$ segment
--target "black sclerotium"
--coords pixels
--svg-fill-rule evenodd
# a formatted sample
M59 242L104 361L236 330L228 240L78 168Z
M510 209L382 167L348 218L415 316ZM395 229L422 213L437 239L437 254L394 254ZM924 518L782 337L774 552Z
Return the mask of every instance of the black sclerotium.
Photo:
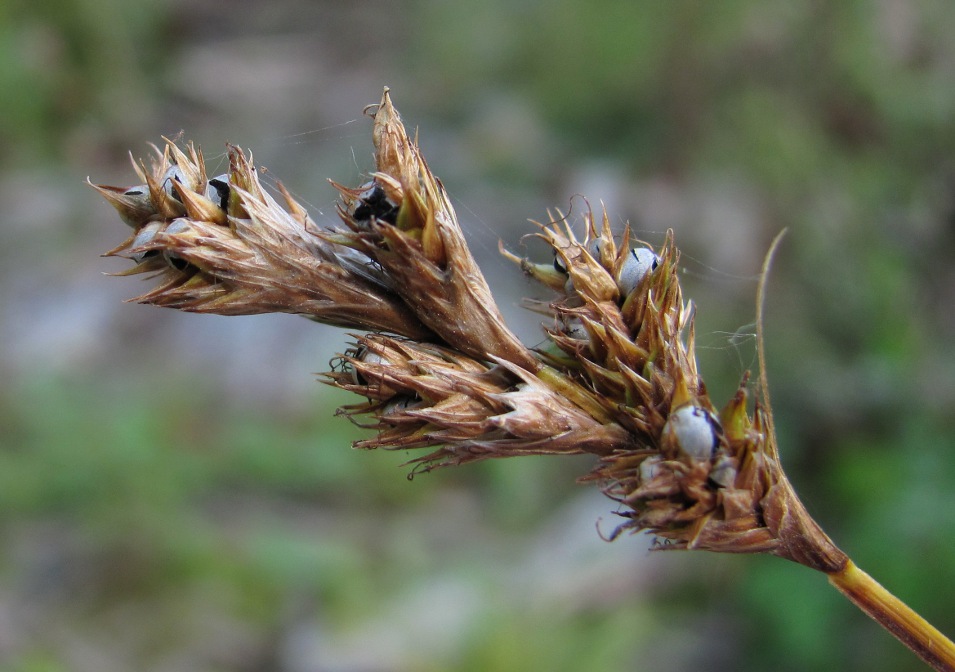
M399 207L388 199L383 189L379 184L372 182L365 186L359 197L361 202L353 211L352 216L356 221L365 222L369 221L373 218L394 225L397 220Z

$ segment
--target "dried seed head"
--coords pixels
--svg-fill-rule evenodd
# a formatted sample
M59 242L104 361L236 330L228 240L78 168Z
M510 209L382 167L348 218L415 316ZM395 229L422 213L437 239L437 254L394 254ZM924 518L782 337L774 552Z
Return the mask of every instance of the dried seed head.
M488 359L498 357L533 371L538 365L537 359L507 327L485 280L468 248L444 188L427 166L416 143L408 136L386 88L380 104L375 107L373 136L377 169L371 182L354 190L334 184L343 198L337 212L350 231L340 232L336 240L365 254L381 267L398 293L418 318L444 342L470 356Z
M343 358L358 370L359 376L338 366L326 376L332 384L367 397L371 402L343 409L343 413L355 417L371 416L379 436L357 442L355 447L397 449L431 447L436 450L413 461L429 468L495 457L537 454L572 454L586 451L606 453L627 443L627 433L620 427L604 424L532 373L503 360L495 364L478 361L446 348L370 334L360 338L355 353L370 352L358 358L347 353Z
M288 206L283 207L262 188L253 165L238 148L230 148L230 173L207 179L200 152L189 145L184 152L169 140L163 151L157 150L151 169L141 168L147 187L122 188L94 186L135 230L132 237L107 254L130 257L139 265L125 273L159 272L161 284L136 299L141 302L193 311L232 315L277 312L297 313L335 325L382 330L420 339L433 336L375 270L373 260L359 252L332 243L311 227L305 212L280 186Z
M364 396L365 402L339 410L377 430L377 436L357 442L356 447L396 449L427 448L432 451L413 461L425 468L515 455L592 453L601 459L587 479L600 482L606 494L622 504L623 530L648 530L669 543L665 547L776 554L831 573L845 566L846 559L806 514L780 468L770 414L758 404L749 415L745 380L717 419L695 363L692 303L683 301L677 268L679 255L671 232L658 250L632 240L628 227L615 239L607 213L585 212L585 232L579 239L559 211L536 234L553 248L553 263L536 263L501 251L558 295L544 310L552 317L549 349L532 353L507 328L471 255L445 191L406 132L387 90L373 112L376 171L356 190L336 185L341 195L339 211L345 230L318 230L303 207L279 184L282 206L261 185L250 157L231 146L228 173L208 179L201 151L166 140L149 167L134 164L140 185L126 188L93 185L134 232L112 253L138 262L127 274L155 271L161 283L138 300L185 310L231 314L289 311L332 324L380 332L363 335L326 377L331 384Z
M537 234L554 248L554 264L537 264L504 251L522 270L560 293L549 308L560 328L549 334L564 356L546 355L568 377L581 381L596 394L590 403L576 392L577 403L594 417L604 417L628 431L630 444L604 456L587 480L600 481L606 494L626 505L620 514L628 520L616 530L647 530L668 541L666 548L697 548L728 552L765 552L792 558L816 567L837 567L841 557L822 534L801 516L786 517L799 506L775 460L775 445L760 408L752 420L747 413L745 384L717 420L696 369L692 303L683 303L677 269L678 254L671 233L658 253L643 244L632 245L628 229L615 241L606 212L598 219L590 212L585 214L586 237L578 239L560 213ZM813 538L813 554L792 540L802 535Z

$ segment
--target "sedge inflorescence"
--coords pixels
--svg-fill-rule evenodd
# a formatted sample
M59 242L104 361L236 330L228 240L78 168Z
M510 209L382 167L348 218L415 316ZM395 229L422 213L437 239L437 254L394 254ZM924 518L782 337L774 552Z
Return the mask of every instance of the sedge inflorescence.
M501 250L521 271L553 290L553 300L532 307L546 315L546 345L529 349L508 328L468 247L445 190L406 131L386 89L380 104L371 107L376 170L355 188L332 183L340 194L337 226L319 226L280 183L277 198L263 187L250 156L230 146L228 174L209 177L200 150L168 140L149 165L134 164L140 184L132 187L95 186L133 230L127 240L108 254L133 259L134 267L120 274L153 273L159 282L137 301L189 311L236 315L275 312L293 313L358 332L324 378L332 385L353 392L362 400L338 411L374 431L356 444L357 448L422 449L413 461L417 470L510 456L591 453L597 464L582 480L596 482L617 505L624 520L618 530L647 530L666 542L665 547L776 554L831 572L846 560L805 513L781 469L766 408L748 409L746 380L721 410L709 398L694 354L693 305L683 300L678 271L679 253L671 231L659 250L633 238L629 228L615 236L607 212L586 211L581 234L558 211L532 233L552 248L553 257L538 262Z

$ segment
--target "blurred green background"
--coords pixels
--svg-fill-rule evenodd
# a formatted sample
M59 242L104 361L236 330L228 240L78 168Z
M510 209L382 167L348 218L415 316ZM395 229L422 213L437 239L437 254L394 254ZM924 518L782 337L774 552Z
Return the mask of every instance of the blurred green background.
M449 192L502 306L528 343L542 337L518 300L534 290L495 253L499 237L514 250L549 206L580 211L582 193L654 244L672 227L683 252L684 292L697 303L701 368L717 403L726 400L753 359L755 277L772 236L789 227L768 290L767 348L784 464L813 515L859 564L949 635L955 634L955 46L955 5L944 0L643 2L629 0L344 2L8 0L0 8L0 585L0 672L547 670L921 670L920 663L807 569L772 558L649 553L643 536L603 543L595 528L613 530L612 502L573 479L589 470L589 460L525 459L482 464L406 480L405 454L356 453L347 446L362 432L331 413L349 399L325 389L312 376L346 346L347 335L287 315L222 319L121 303L147 287L137 280L104 278L127 265L97 256L127 235L124 225L82 180L121 185L135 182L126 152L147 155L146 142L184 130L220 168L226 141L241 144L330 224L335 196L325 178L355 185L371 166L370 122L360 113L387 86Z

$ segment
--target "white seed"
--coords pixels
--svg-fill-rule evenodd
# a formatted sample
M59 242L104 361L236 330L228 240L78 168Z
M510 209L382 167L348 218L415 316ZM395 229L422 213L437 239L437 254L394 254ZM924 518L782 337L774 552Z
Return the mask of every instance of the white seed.
M161 187L169 196L179 202L182 202L173 184L174 181L186 186L185 175L178 165L172 165L167 170L163 176Z
M384 405L379 413L381 417L386 418L390 416L398 415L404 411L417 407L420 403L420 399L412 396L399 395L390 400Z
M556 271L567 276L568 270L561 256L560 257L555 250L554 255L553 266Z
M154 221L148 223L139 229L130 246L133 249L149 244L162 227L163 223L158 221ZM142 252L136 252L129 257L138 263L143 261L151 253L156 253L153 250Z
M604 246L604 239L600 237L592 239L588 244L587 249L590 255L599 263L601 262L601 251Z
M223 174L209 179L205 191L205 196L219 207L222 211L227 211L230 192L229 179L228 174Z
M349 363L346 368L351 375L352 383L366 388L366 394L379 399L386 399L399 393L383 381L382 369L387 369L391 364L388 359L377 353L372 351L364 345L344 352L346 355L364 364L369 364L376 367L382 367L378 370L367 372L359 371L357 367Z
M660 474L661 470L660 466L664 459L661 455L651 455L643 460L639 466L639 472L641 484L648 482Z
M564 285L564 293L570 296L574 296L576 292L572 277L568 275L567 279Z
M670 440L682 456L695 460L707 460L712 458L714 450L718 444L717 430L718 423L715 417L707 410L698 406L690 405L684 405L671 413L663 429L663 437Z
M381 355L372 351L364 346L345 353L349 356L366 364L381 366L388 366L390 362ZM367 377L359 372L356 367L352 366L351 371L352 382L356 385L370 386L371 384ZM381 389L386 389L383 385Z
M148 201L149 191L148 185L138 185L128 188L125 192L124 190L124 195L129 196L145 196Z
M121 220L134 229L137 229L146 222L157 212L152 202L148 185L137 185L127 188L123 193L123 206L118 209Z
M734 459L725 454L721 454L717 459L713 467L710 472L709 477L715 484L721 487L727 488L734 485L737 473L736 464Z
M642 279L654 270L659 264L659 258L650 248L632 248L623 263L617 275L616 282L622 297L626 297L638 286Z
M167 234L177 234L185 232L191 229L191 224L189 220L185 218L177 218L170 223L164 230L163 232Z

